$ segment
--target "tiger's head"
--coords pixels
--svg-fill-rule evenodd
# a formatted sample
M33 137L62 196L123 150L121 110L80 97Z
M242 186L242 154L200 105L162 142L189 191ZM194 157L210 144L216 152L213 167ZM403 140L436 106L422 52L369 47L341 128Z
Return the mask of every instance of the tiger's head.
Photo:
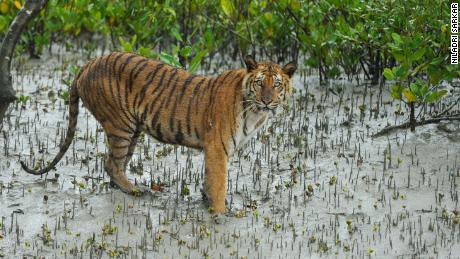
M248 72L243 82L244 94L244 106L250 109L254 112L263 113L271 113L275 115L279 109L276 109L292 94L292 83L291 79L297 67L295 63L291 62L283 66L267 61L258 63L252 56L248 55L244 59Z

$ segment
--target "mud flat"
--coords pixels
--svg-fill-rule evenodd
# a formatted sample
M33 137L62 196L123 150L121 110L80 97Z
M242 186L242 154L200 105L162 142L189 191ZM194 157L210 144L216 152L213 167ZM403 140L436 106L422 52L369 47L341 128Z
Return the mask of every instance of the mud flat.
M92 116L81 106L76 137L70 149L55 170L42 177L30 176L20 169L19 159L33 166L50 160L56 153L67 126L66 84L71 78L72 64L82 64L85 58L57 53L56 57L26 62L14 75L15 86L24 101L11 108L10 117L5 121L0 139L0 257L93 258L305 258L327 257L371 258L420 257L458 258L460 251L460 210L458 204L460 173L460 122L445 122L418 127L416 133L404 130L374 139L371 135L386 126L404 122L407 117L407 109L377 86L353 85L345 81L335 81L327 87L320 87L316 77L295 77L296 94L289 103L289 109L280 117L272 120L231 162L228 183L228 201L229 213L219 216L210 215L200 193L203 182L202 153L186 148L161 144L146 136L139 143L129 168L129 178L152 188L152 193L139 197L132 197L110 187L107 175L103 172L104 134ZM440 108L436 106L427 108L421 115Z

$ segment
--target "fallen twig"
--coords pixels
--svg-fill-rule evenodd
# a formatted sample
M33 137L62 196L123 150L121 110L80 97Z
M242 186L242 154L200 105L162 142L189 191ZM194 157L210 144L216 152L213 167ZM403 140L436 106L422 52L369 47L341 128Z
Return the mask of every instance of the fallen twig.
M391 126L385 128L373 135L372 134L372 138L374 138L382 136L387 134L397 129L405 129L410 127L410 122L406 122L404 123L399 125ZM441 117L437 118L434 118L416 122L415 126L419 126L428 124L437 123L444 120L451 121L456 120L460 120L460 117Z
M447 113L448 112L457 105L460 101L460 96L453 104L438 114L436 117L441 116Z

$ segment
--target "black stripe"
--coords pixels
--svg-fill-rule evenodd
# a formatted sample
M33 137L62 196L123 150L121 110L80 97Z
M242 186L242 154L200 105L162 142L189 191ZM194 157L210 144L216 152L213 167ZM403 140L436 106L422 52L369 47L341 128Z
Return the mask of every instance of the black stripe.
M229 71L228 73L223 76L222 80L217 83L214 83L212 87L208 102L208 106L210 109L209 113L212 117L213 122L214 120L214 116L216 116L217 115L213 114L215 99L216 99L215 96L219 87L221 87L225 82L227 78L231 75L233 71Z
M203 78L195 87L192 95L190 99L189 97L189 102L187 111L186 120L187 133L190 137L191 133L191 124L190 126L191 120L191 113L192 103L198 94L199 91L201 86L205 80L207 78Z
M131 139L126 137L116 135L110 134L106 134L106 137L109 138L113 138L118 139L125 140L129 142L131 141Z
M215 81L214 84L211 86L209 99L208 101L208 105L212 104L212 101L215 89L217 89L218 84L219 86L222 85L227 78L231 73L231 71L228 72L228 73L223 76L222 80L216 83ZM222 75L215 79L216 82L219 79L219 77L222 77Z
M200 140L201 139L197 128L196 127L194 128L195 134L198 140Z
M209 108L210 106L209 115L213 117L211 117L211 121L215 121L215 117L217 116L217 113L213 111L215 111L216 99L217 99L216 96L219 89L221 87L224 85L226 85L225 81L229 78L227 74L216 88L215 86L213 97L212 99L210 95L210 103L208 104ZM235 74L232 78L231 76L232 81L228 84L231 86L233 86L234 81L237 80L242 80L242 78L237 74ZM232 71L228 73L231 74L229 73L234 72Z
M128 98L127 93L127 88L125 84L125 96L124 101L122 98L121 93L122 95L121 86L121 80L122 74L123 74L126 67L129 63L136 55L132 54L129 54L129 57L119 66L118 75L118 80L116 81L116 85L118 96L117 97L119 107L119 111L130 120L130 117L135 117L126 109L130 108L128 107L127 98Z
M128 82L126 82L124 87L125 93L124 97L125 109L128 114L129 112L129 116L130 114L132 118L136 118L132 112L131 110L133 109L132 105L129 105L129 94L130 92L127 84L126 83Z
M220 135L222 146L227 157L228 157L228 153L225 145L222 138L222 135Z
M93 104L96 105L102 100L105 100L102 102L106 104L106 106L111 106L111 102L107 100L106 94L104 90L105 89L103 79L103 72L105 71L101 71L102 66L99 65L95 71L96 76L97 80L93 80L92 82L95 83L95 86L91 88L93 88L97 97L97 101ZM97 117L108 118L112 118L112 116L108 116L106 112L110 112L112 110L111 107L98 107L100 108L96 108L94 112L102 114L102 115ZM105 68L106 63L105 61L104 66Z
M131 69L130 74L127 81L127 89L128 87L129 91L132 91L134 76L134 75L136 71L141 65L143 62L145 67L146 64L147 66L147 62L148 60L144 58L143 58L137 62L134 67L134 68Z
M170 116L169 126L171 131L174 131L174 121L176 114L176 110L179 102L180 103L182 99L182 98L185 93L186 86L187 86L192 82L195 77L198 77L195 75L189 75L182 85L181 90L181 92L179 96L176 96L176 100L173 107L172 112Z
M112 58L112 55L116 53L113 52L109 54L110 55L105 56L104 71L108 71L108 68L109 64L108 66L111 56Z
M126 158L126 154L125 154L121 156L116 156L112 153L110 153L110 158L117 160L125 159Z
M229 85L233 86L241 83L243 79L243 77L238 76L238 73L229 84Z
M98 81L100 78L98 75L100 66L99 65L99 60L95 60L98 62L94 62L90 68L91 69L88 76L88 80L89 82L87 86L89 96L86 97L87 100L89 98L91 104L94 106L92 110L93 110L95 114L100 114L98 109L97 106L99 102L97 91L99 88Z
M180 120L178 126L178 131L176 132L175 139L177 144L181 144L184 138L182 131L182 126L181 128Z
M141 91L137 94L139 94L139 102L137 105L137 109L139 108L141 104L145 97L145 95L149 85L152 83L157 73L160 69L164 67L164 63L160 63L156 65L155 69L150 72L147 76L146 79L147 79L146 83L142 86ZM162 72L165 73L166 71Z
M155 138L160 141L165 142L163 138L163 135L161 131L161 124L158 124L156 128L156 134L157 134Z
M136 94L133 101L133 109L134 107L137 102L137 100L139 96L140 95ZM135 118L138 120L139 120L138 111L138 109L134 109L134 110L136 114Z
M114 124L113 125L114 128L120 130L120 131L124 131L131 134L135 132L138 129L134 128L135 124L125 124L124 122L125 126L124 128L122 125ZM114 115L117 116L116 118L121 120L121 119L120 115ZM110 121L116 123L119 121ZM124 121L120 121L122 122Z
M216 81L217 77L212 77L209 81L205 89L202 90L204 91L199 92L198 96L195 100L195 107L198 107L198 102L203 99L206 93L211 91L215 81ZM205 128L208 126L205 126L207 122L205 121L209 115L208 114L203 112L202 114L201 112L201 125L205 127ZM200 138L198 135L198 131L195 131L198 138ZM206 107L208 107L208 105L206 104L202 104Z
M86 99L90 101L92 104L92 96L90 92L88 91L92 88L89 86L93 85L91 83L90 77L92 76L91 72L92 70L91 68L94 63L94 59L90 61L85 66L85 76L83 79L84 82L82 82L82 88L85 98Z
M182 99L186 91L188 85L192 82L195 77L197 77L197 76L192 74L188 77L187 78L184 82L184 83L181 88L180 97L179 102ZM204 78L203 79L204 81Z
M114 148L121 149L122 148L126 148L130 146L130 144L124 144L126 145L116 146L112 145L109 147Z
M170 103L173 93L175 93L176 88L179 82L179 80L176 80L176 81L172 87L171 86L171 91L169 93L167 97L166 105L168 105Z
M175 69L174 71L169 78L167 83L164 86L163 83L164 79L166 74L166 72L171 72L168 70L164 71L161 76L160 80L157 86L152 93L152 95L154 98L149 105L147 113L150 114L153 112L153 108L157 102L158 98L160 98L161 97L163 92L169 85L173 77L175 77L177 72L177 69L173 68ZM155 96L155 92L159 90L161 88L160 92ZM152 124L152 129L154 128L154 124Z
M213 77L209 79L208 84L207 84L205 89L202 90L204 91L199 92L198 96L193 98L195 98L195 103L197 103L197 101L202 99L202 95L203 95L209 90L211 90L214 83L217 78L215 77Z
M110 79L111 76L110 71L109 61L111 60L112 55L116 54L115 53L114 51L107 56L105 58L103 74L104 76ZM104 97L104 99L106 94L103 88L102 90ZM111 89L111 84L110 86L111 80L109 80L109 86ZM103 85L103 80L101 80L101 85ZM112 95L113 97L113 94Z
M121 84L120 84L122 76L126 67L134 57L136 57L137 56L131 54L128 58L125 59L123 63L120 64L118 71L118 78L116 86L117 86L118 97L118 101L121 108L122 107L121 92L120 88ZM126 89L126 84L125 87Z
M133 79L136 79L141 72L146 68L149 63L148 61L150 60L146 59L145 58L146 62L146 63L142 65L134 75Z
M93 81L92 79L93 75L93 71L92 67L94 63L94 59L88 63L88 64L86 68L86 73L84 85L82 86L83 88L83 94L85 95L85 99L89 101L87 102L90 104L94 104L93 101L93 96L90 91Z
M129 119L129 117L126 117L127 121L124 120L123 116L119 116L121 115L116 111L122 109L121 107L117 107L112 105L114 100L115 94L113 90L112 80L115 69L116 64L119 59L124 55L123 53L119 53L119 55L115 58L114 62L110 71L104 71L108 74L110 93L111 91L112 97L112 98L109 97L105 91L105 88L103 87L100 89L101 93L105 100L105 102L109 107L105 107L107 111L112 115L110 116L106 116L113 119L116 118L120 121L132 132L134 132L132 125L134 122ZM103 86L102 82L100 86Z
M120 64L117 72L117 76L118 80L116 82L117 91L118 95L118 103L121 109L122 106L121 92L120 85L121 87L120 81L121 83L121 78L123 74L126 67L131 60L131 59L135 57L134 55L130 54L128 58L127 58Z
M238 92L234 91L234 98L233 102L234 106L232 112L232 119L235 120L236 120L238 119L235 114L235 110L238 106L237 100ZM234 145L234 149L236 149L237 145L236 146L236 141L234 137L234 130L236 130L232 127L230 127L231 135L232 140ZM243 79L241 76L239 80L236 84L241 84L241 83ZM236 122L236 121L234 123L235 126ZM237 89L239 89L238 87Z
M120 64L118 71L118 80L120 81L125 69L126 69L126 66L130 63L133 58L137 57L138 56L130 53L128 53L126 54L130 56L126 58L122 64Z
M173 74L170 77L168 81L158 94L151 103L149 109L149 113L150 115L153 110L153 106L156 104L159 97L162 96L163 91L170 87L169 86L173 78L175 78L178 71L179 70L174 68L175 70ZM166 101L166 97L165 99L164 97L161 103L156 110L156 111L152 119L151 124L152 129L155 127L155 123L156 124L159 117L159 115L160 111L164 108L162 108ZM176 84L177 86L178 80L175 80L174 84L172 88L174 88Z
M151 125L152 128L154 128L159 118L160 112L162 111L162 107L166 100L166 98L164 98L161 102L159 106L160 107L156 109L155 113L152 118Z
M118 108L113 105L113 100L110 100L106 93L103 80L105 71L107 73L109 78L112 76L106 69L107 62L105 62L103 70L101 65L97 65L99 69L96 69L97 75L97 81L93 81L99 84L95 86L96 90L96 93L98 93L98 102L103 101L106 105L106 107L100 107L97 111L104 114L102 117L107 118L111 118L112 120L116 118L129 129L133 131L132 124L133 122L127 118L128 122L124 120L124 118L117 113Z
M109 81L109 86L112 100L113 99L115 99L114 86L113 88L112 79L114 77L115 73L115 68L118 61L124 54L122 53L118 53L121 54L117 56L112 64L112 66L108 75Z
M163 73L161 77L160 82L157 86L152 93L152 95L154 98L152 102L149 107L149 114L151 113L154 105L155 105L157 100L161 97L163 92L167 89L172 81L173 78L177 78L176 77L178 70L179 69L174 68L173 67L174 71L169 77L166 83L166 84L161 83L164 81L165 73L168 72L172 72L168 70ZM155 96L155 94L159 89L161 91ZM179 81L175 80L175 84L177 84L177 82Z

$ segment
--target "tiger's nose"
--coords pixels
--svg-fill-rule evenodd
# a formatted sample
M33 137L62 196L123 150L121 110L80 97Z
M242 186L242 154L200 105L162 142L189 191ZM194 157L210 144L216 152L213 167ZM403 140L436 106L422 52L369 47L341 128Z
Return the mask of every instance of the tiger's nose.
M270 98L262 98L262 102L266 105L270 104L272 101L272 99Z
M272 98L273 92L269 89L263 88L265 89L262 89L261 97L261 101L266 105L270 104L272 102Z

